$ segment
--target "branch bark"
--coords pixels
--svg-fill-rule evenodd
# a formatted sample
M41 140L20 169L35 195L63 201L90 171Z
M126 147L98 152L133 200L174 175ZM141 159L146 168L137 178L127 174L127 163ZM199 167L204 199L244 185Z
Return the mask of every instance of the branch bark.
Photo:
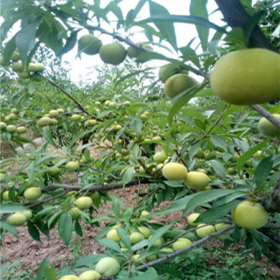
M239 0L215 0L224 17L224 21L232 28L239 27L243 28L250 18L249 14L248 14ZM256 47L268 49L277 52L277 51L274 47L262 32L260 28L256 25L252 31L249 42L249 47Z
M279 120L272 114L264 108L262 106L258 105L250 105L250 107L262 115L266 118L278 128L280 129L280 120Z
M276 212L280 213L280 171L278 177L278 178L273 190L272 194L268 196L265 196L261 197L260 202L263 206L268 212Z
M85 190L90 191L105 191L114 189L123 188L123 184L121 183L109 183L111 184L101 185L94 185L85 189ZM54 183L50 185L49 184L48 189L52 189L61 188L69 190L74 190L78 191L81 190L82 187L78 185L60 184ZM149 183L151 182L147 179L140 179L140 182L139 180L135 180L131 181L124 186L127 187L139 184L139 182L142 184Z
M230 225L230 226L223 229L219 231L205 237L193 243L189 246L187 247L170 254L169 254L162 258L160 258L154 261L149 262L143 265L137 267L137 270L142 270L146 268L157 264L162 263L168 260L188 251L205 243L209 240L232 229L235 228L236 225Z

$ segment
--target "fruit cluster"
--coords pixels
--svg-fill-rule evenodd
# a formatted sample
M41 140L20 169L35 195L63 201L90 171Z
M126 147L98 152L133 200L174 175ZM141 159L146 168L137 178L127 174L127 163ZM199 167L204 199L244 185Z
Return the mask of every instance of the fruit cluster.
M16 72L19 78L23 79L27 79L28 78L35 72L40 72L44 71L44 66L42 63L34 62L30 62L26 68L20 60L20 54L16 51L15 50L11 56L11 64L12 70ZM0 59L0 66L3 62L3 57L1 54Z
M88 55L94 55L99 54L101 60L105 63L113 65L118 65L124 61L127 55L131 58L137 58L143 53L147 50L152 50L148 44L144 43L138 43L139 48L133 46L129 46L127 51L124 46L118 42L114 42L109 44L103 45L101 40L97 37L92 34L88 34L81 37L78 42L78 49L80 53L84 53ZM145 60L141 60L137 62L145 62ZM145 50L141 49L142 46Z

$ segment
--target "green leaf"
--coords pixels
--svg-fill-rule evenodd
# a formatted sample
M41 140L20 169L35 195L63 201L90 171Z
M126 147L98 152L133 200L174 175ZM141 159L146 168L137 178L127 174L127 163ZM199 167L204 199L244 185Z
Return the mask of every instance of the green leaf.
M130 166L132 167L127 168L124 173L122 177L122 181L123 187L128 183L130 182L133 177L134 171L134 166Z
M72 32L69 38L68 37L65 45L64 47L63 47L61 51L58 55L59 56L60 56L68 52L74 48L76 44L77 40L77 35L78 31L73 31L75 32Z
M112 209L116 217L119 218L120 212L120 207L119 200L116 200L113 202Z
M171 224L164 226L160 228L154 232L153 232L152 236L148 241L148 249L161 237L173 226L173 224L177 222L176 220L172 222L171 223Z
M79 236L83 237L82 227L81 226L78 220L76 220L75 224L74 228L75 226L75 231Z
M43 130L43 135L45 139L46 139L48 143L52 145L53 147L58 148L54 141L53 142L53 138L49 130L45 128Z
M157 15L153 15L150 17L146 19L137 22L136 20L135 25L138 25L151 22L156 23L156 22L161 23L173 22L173 23L177 22L182 23L199 25L214 29L226 34L226 30L202 18L195 16L190 16L163 14L159 14Z
M89 267L93 265L93 264L98 262L100 260L105 257L107 257L107 256L103 254L98 254L100 255L89 255L80 259L76 260L73 264L72 267L76 267L85 266Z
M255 178L256 186L259 187L263 185L263 184L267 179L273 167L274 162L272 157L268 157L261 160L256 168L255 173Z
M24 206L20 204L7 204L5 205L1 205L0 210L0 214L5 214L18 212L19 211L27 210L29 209Z
M142 154L142 150L140 149L139 145L135 144L134 145L132 149L132 152L135 159L139 159L140 158Z
M147 269L144 274L134 277L128 279L130 280L158 280L159 278L157 272L154 268L151 267Z
M177 49L177 43L174 25L173 26L173 22L163 22L155 21L153 20L153 16L158 16L158 15L167 17L170 16L168 10L164 7L154 2L151 1L149 2L151 18L150 16L151 22L153 22L158 29L161 34L172 46L176 51Z
M195 51L191 48L187 46L185 47L180 48L180 50L183 56L184 61L187 62L185 61L190 61L194 63L199 69L200 67L200 62L198 56Z
M250 149L241 156L240 157L237 162L237 169L240 170L241 170L242 166L259 150L260 150L267 145L270 141L270 140L268 137L266 140L255 146Z
M189 100L195 96L196 92L198 92L200 87L194 86L184 91L174 98L173 98L172 102L172 106L170 109L168 117L169 122L171 123L175 115Z
M225 152L227 149L227 147L228 145L226 141L223 137L213 134L210 135L210 140L215 147L218 147L224 150Z
M249 17L249 18L246 22L242 28L243 28L244 35L246 44L247 46L249 43L249 41L253 30L258 24L261 19L266 13L265 11L261 10L262 11L257 11L253 16Z
M148 246L148 241L149 240L145 239L141 241L132 246L131 249L133 251L137 251L143 248Z
M212 167L216 174L217 173L220 177L224 178L226 176L227 172L222 163L216 160L211 160L209 161Z
M51 266L47 267L44 268L44 276L45 276L47 280L57 280L55 268L53 264Z
M51 258L51 255L50 255L47 257L41 262L39 267L37 271L36 278L35 280L44 280L44 270L46 267L50 258Z
M2 221L0 221L0 228L9 232L15 236L17 239L18 235L17 230L16 231L15 227L6 222Z
M231 30L231 31L228 32L226 37L225 38L225 42L226 42L232 45L232 44L236 44L240 48L246 48L247 45L246 44L244 33L242 28L238 27L236 27Z
M210 223L216 221L220 218L225 217L223 216L231 212L240 202L239 200L234 200L226 204L211 208L204 212L200 214L196 222L200 223L207 222L205 223ZM240 191L239 196L240 197L244 196L244 193Z
M156 268L160 270L161 271L163 271L168 274L174 277L174 278L183 279L184 279L182 274L178 271L170 266L166 265L158 264L154 266Z
M29 52L34 48L35 44L36 34L38 26L41 21L41 18L36 18L38 19L35 19L29 24L22 28L17 34L15 40L18 49L21 56L22 61L23 65L25 65L26 67L28 60L27 62Z
M208 0L201 0L199 1L195 0L191 0L190 9L190 14L193 16L197 16L204 19L208 21L208 15L207 6ZM206 51L208 46L209 28L198 25L196 25L196 27L201 43L201 44L203 51Z
M122 228L116 228L116 230L118 234L119 238L120 236L121 241L128 250L131 250L131 244L129 235L128 235L127 231L126 231Z
M16 48L15 38L16 36L13 37L13 38L6 43L5 48L3 54L4 62L3 60L3 65L9 65L10 61L10 58L12 54Z
M167 209L158 211L156 213L162 215L160 214L165 214L173 212L180 210L185 209L184 212L187 213L196 207L208 202L228 195L233 194L241 191L233 190L221 189L219 190L210 190L206 192L201 192L189 195L177 200L177 201L173 202ZM247 192L244 192L244 196L246 196Z
M89 131L84 131L79 133L74 137L73 138L69 144L68 148L69 147L70 148L74 145L76 144L77 140L78 140L84 136L92 132L90 131L92 130L87 130Z
M115 241L108 239L104 238L106 239L102 239L97 242L99 243L107 248L112 250L114 251L121 252L120 247Z
M28 224L28 231L31 237L35 240L39 242L41 242L39 230L37 228L32 222L28 221L27 226Z
M68 211L64 210L66 211L63 211L59 219L58 227L58 231L59 235L65 243L67 245L69 245L71 240L72 232L72 218Z

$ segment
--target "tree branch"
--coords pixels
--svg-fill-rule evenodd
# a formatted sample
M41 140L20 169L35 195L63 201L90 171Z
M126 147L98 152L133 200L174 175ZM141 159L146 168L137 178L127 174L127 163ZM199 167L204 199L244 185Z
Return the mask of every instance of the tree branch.
M276 212L280 213L280 171L275 185L271 195L267 196L267 195L260 198L260 202L263 206L268 212Z
M89 114L78 101L74 98L67 92L61 87L51 80L43 76L42 74L38 73L37 74L39 75L49 82L50 84L54 86L61 91L75 103L79 109L81 109L85 114L89 115Z
M187 247L170 254L169 254L162 258L149 262L137 267L137 270L142 270L146 268L157 264L162 263L168 260L188 251L205 243L209 240L232 229L235 228L236 225L230 225L230 226L223 229L219 231L205 237L193 243L189 246Z
M215 1L218 6L224 17L224 21L227 22L228 25L233 28L238 27L244 28L246 24L251 17L250 17L239 0L215 0ZM262 32L260 28L256 25L252 31L249 42L249 47L256 47L268 49L277 52L277 51L274 47Z
M258 105L250 105L250 107L262 115L266 118L278 128L280 129L280 120L279 120L272 114L264 108L262 106Z
M113 189L123 188L123 184L121 183L109 183L111 184L101 185L94 185L90 187L86 188L86 190L91 191L105 191ZM77 191L81 190L82 187L78 185L76 185L60 184L54 183L50 185L49 184L48 188L51 189L61 188L69 190L77 190ZM133 180L126 184L125 187L127 187L139 184L139 181L137 180ZM149 180L147 179L142 179L141 178L140 183L144 184L145 183L149 183Z

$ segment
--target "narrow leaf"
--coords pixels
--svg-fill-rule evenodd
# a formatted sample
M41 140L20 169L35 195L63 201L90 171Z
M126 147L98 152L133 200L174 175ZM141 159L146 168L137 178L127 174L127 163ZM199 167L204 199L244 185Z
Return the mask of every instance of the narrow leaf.
M44 280L44 279L43 276L44 278L43 272L44 274L44 270L46 267L50 258L51 258L51 255L50 255L47 257L41 262L39 267L37 271L36 278L35 280Z
M39 230L37 228L32 222L28 221L27 226L28 224L28 231L31 237L35 240L39 242L41 242Z
M202 0L198 1L196 0L192 0L190 6L190 14L193 16L197 16L204 19L208 21L208 13L206 5L207 7L208 0ZM209 28L204 26L196 25L196 29L198 33L203 51L207 51L209 32Z
M72 232L72 218L68 211L64 211L60 217L59 219L58 228L58 232L60 237L62 238L66 245L69 245L71 240Z
M9 204L5 205L1 205L0 210L0 214L4 214L17 212L20 211L27 210L29 209L24 206L19 204Z
M18 235L16 228L8 223L3 221L0 221L0 228L9 232L15 236L17 239Z
M268 157L263 159L262 159L256 168L255 173L255 180L257 187L259 187L263 185L263 184L267 179L273 167L273 159L272 157Z

